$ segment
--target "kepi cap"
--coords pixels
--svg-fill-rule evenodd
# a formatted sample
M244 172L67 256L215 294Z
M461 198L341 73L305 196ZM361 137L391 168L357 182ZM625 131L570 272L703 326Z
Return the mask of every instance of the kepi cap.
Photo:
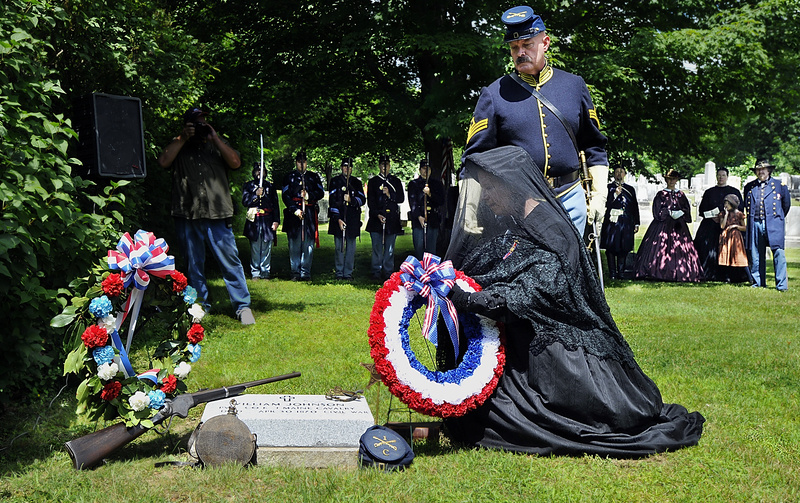
M509 9L502 14L502 21L506 26L506 33L504 37L504 42L507 43L512 41L530 38L546 31L544 23L540 16L534 13L530 6L523 5Z
M353 166L353 158L351 157L347 157L342 160L341 165L342 167L346 166L351 167Z
M390 160L390 158L388 154L381 154L379 157L379 163L383 163L391 161Z
M301 150L296 153L295 157L295 161L306 161L307 159L307 155L305 151Z

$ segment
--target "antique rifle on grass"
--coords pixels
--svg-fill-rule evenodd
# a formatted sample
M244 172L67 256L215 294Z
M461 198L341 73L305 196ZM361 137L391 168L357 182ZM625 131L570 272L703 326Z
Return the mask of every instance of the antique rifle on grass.
M65 446L77 470L92 468L116 450L142 435L149 429L140 425L126 427L124 423L119 423L84 436L66 442ZM299 372L292 373L210 390L203 390L193 393L182 394L170 400L166 400L164 405L152 419L153 425L158 424L173 416L187 418L189 409L203 403L236 396L244 392L247 388L301 376Z

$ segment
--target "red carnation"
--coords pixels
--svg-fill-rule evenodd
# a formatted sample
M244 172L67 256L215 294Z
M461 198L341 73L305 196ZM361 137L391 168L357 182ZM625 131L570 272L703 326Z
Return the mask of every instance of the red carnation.
M83 333L81 338L87 348L90 349L97 347L102 347L107 345L108 337L108 333L106 329L96 325L90 325Z
M178 271L174 271L170 274L173 281L172 288L173 286L173 292L180 294L184 291L188 283L187 279L185 275Z
M115 297L119 296L122 292L124 288L123 282L121 276L118 274L110 274L107 278L103 280L101 284L104 293L111 297Z
M171 374L162 380L162 384L161 389L165 394L171 393L175 391L177 386L177 380L176 376Z
M100 395L103 400L110 401L119 396L122 386L119 381L112 381L105 384L102 390Z
M189 330L187 334L187 338L191 343L196 344L202 341L204 337L204 330L201 324L193 324Z

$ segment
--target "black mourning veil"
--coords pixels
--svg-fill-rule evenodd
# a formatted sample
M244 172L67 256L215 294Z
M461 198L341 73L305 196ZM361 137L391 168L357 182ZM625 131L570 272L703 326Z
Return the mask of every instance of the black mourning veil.
M459 187L459 198L454 219L452 235L446 258L452 260L456 269L462 269L465 264L465 260L487 243L501 235L520 232L526 219L525 232L541 238L540 245L562 256L564 265L570 268L577 267L582 241L567 212L557 200L539 169L524 149L514 146L505 146L467 157Z

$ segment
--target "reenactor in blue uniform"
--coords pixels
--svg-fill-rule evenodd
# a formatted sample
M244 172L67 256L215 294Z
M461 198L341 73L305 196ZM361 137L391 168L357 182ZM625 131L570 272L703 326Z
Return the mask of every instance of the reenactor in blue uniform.
M343 280L352 280L354 266L356 246L356 238L360 236L361 220L361 208L366 201L362 182L357 178L352 176L353 158L345 158L341 164L342 173L331 180L329 184L329 226L328 233L334 236L335 248L334 252L335 264L335 278Z
M750 260L750 267L754 282L753 287L766 287L766 247L769 246L772 251L777 291L786 291L788 287L787 266L785 254L785 219L791 207L790 193L787 186L771 176L775 166L763 160L757 162L753 169L757 178L744 187L745 206L748 219L746 244Z
M639 231L640 219L638 203L635 190L631 185L624 183L626 172L625 166L617 165L614 169L614 181L608 184L607 202L602 227L600 247L606 250L606 254L610 279L622 279L627 256L634 249L634 235Z
M371 271L373 279L387 279L394 271L394 248L397 234L402 233L399 205L405 201L403 185L400 179L390 173L390 159L388 155L379 155L379 173L368 180L367 195L369 214L366 229L370 234L372 245L372 252Z
M407 187L410 210L410 219L412 230L412 238L416 257L421 261L425 252L436 254L436 250L439 228L442 222L441 209L445 201L445 193L443 184L439 179L430 177L430 168L428 158L420 159L419 176L410 181Z
M516 72L502 77L483 89L472 118L462 161L469 155L508 145L515 145L525 149L550 183L582 235L587 221L586 195L581 183L581 164L578 151L582 151L592 184L592 207L588 215L590 224L596 219L601 219L605 209L605 186L608 179L608 161L605 149L607 138L599 131L599 120L588 89L582 77L553 68L547 61L545 54L551 43L542 20L529 6L519 6L504 12L502 20L507 29L504 41L508 44ZM530 89L535 89L560 112L574 135L577 146L559 117L539 99L533 96Z
M280 220L278 195L271 182L267 181L259 163L256 163L252 173L253 179L245 184L243 188L242 205L248 209L244 226L244 234L251 243L251 276L253 280L268 280L270 275L272 247Z
M284 178L282 189L282 198L285 206L283 230L287 233L292 280L310 281L314 246L318 246L318 207L317 202L324 197L324 187L318 174L307 170L307 154L302 151L297 153L295 158L296 168Z

